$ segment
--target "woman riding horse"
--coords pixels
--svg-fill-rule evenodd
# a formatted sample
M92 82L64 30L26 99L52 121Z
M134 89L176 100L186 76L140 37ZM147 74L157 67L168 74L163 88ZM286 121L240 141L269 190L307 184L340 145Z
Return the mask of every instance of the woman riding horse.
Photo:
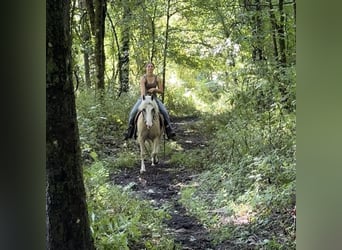
M154 68L155 68L154 63L150 62L146 64L146 74L141 77L140 83L140 87L141 97L137 101L130 112L129 116L129 120L128 122L129 126L125 134L125 140L133 137L134 131L134 120L138 111L138 108L142 100L142 96L147 95L153 95L157 102L160 111L164 118L165 128L168 139L174 139L175 135L173 130L168 112L164 105L156 96L157 93L162 94L163 92L163 87L162 80L157 76L153 74Z

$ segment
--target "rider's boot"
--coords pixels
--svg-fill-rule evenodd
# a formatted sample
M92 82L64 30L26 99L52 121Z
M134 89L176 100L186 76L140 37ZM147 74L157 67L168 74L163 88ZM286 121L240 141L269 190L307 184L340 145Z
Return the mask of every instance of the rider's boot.
M133 124L129 124L129 126L127 130L124 134L124 140L127 140L133 137L134 128Z
M170 125L171 124L166 124L165 128L168 139L175 140L176 133L175 135L175 133Z

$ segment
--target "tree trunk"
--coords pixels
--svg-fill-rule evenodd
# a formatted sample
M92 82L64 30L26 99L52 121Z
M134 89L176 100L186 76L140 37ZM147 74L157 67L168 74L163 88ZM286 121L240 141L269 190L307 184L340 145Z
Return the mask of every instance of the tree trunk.
M86 5L87 9L90 22L91 26L90 24L92 32L91 32L94 36L96 33L95 16L95 10L93 0L85 0Z
M295 25L296 23L296 0L293 0L293 7L294 15ZM295 26L295 31L296 29L296 24Z
M128 1L122 1L123 5L123 19L122 42L121 51L119 59L119 70L120 88L120 92L128 92L129 90L129 51L130 31L130 27L131 11L128 5Z
M272 0L268 0L269 2L269 11L270 19L272 30L272 38L274 50L274 57L275 61L277 61L279 56L278 52L277 39L277 28L278 30L276 19L274 12L273 3L272 5Z
M95 23L96 27L95 42L95 53L96 69L97 67L96 74L96 83L97 89L102 90L105 88L104 80L105 68L105 54L104 47L105 25L105 20L107 7L106 6L106 0L96 0L95 3Z
M170 0L167 0L167 12L166 16L167 20L166 21L165 38L164 50L163 55L163 87L164 91L162 94L162 102L164 102L165 87L166 77L166 65L167 53L168 47L169 33L169 29L170 11Z
M46 214L47 232L46 237L48 250L73 250L78 249L83 250L94 249L89 226L89 221L86 203L86 197L81 166L80 149L76 116L75 99L72 80L71 59L70 9L70 1L47 1L47 37L47 64L46 71L47 83L46 87L47 103L46 107L47 111L46 154L47 159L46 166Z
M260 61L265 59L265 58L263 54L263 35L262 22L261 15L262 15L261 11L261 7L260 0L255 0L255 4L256 8L254 19L254 26L253 33L252 31L255 40L254 47L253 45L252 57L254 61Z
M157 5L155 5L153 15L151 19L151 41L152 39L151 51L150 62L153 62L156 55L156 30L155 23L156 15Z
M105 34L105 20L107 9L106 0L86 0L89 17L91 25L92 34L95 36L95 57L96 75L95 79L96 85L96 89L103 90L105 86L104 82L105 64L104 36Z
M284 2L283 0L279 0L279 7L280 21L278 26L278 30L279 48L279 61L281 66L285 67L287 63L286 56L286 52L285 33L285 27L284 29L285 23L285 14L283 9L284 7Z
M118 96L120 97L122 93L121 79L120 61L121 56L120 52L121 50L118 35L116 31L116 28L109 14L108 17L112 29L113 35L113 51L115 51L115 47L116 47L118 62L118 66L116 70L115 69L115 58L113 55L113 66L112 81L115 82L116 82L117 76L120 75L119 78L120 83L119 84L119 89Z
M91 34L90 27L88 21L90 21L90 16L86 14L87 7L86 2L85 0L80 0L79 5L80 3L80 7L82 10L82 17L80 22L82 43L81 45L83 54L84 67L84 71L85 83L86 87L89 88L91 87L90 63L90 57L92 49L91 42Z
M90 69L90 65L89 54L87 50L85 49L83 52L84 63L84 67L85 73L84 71L85 77L85 79L86 87L89 88L91 87L91 82Z

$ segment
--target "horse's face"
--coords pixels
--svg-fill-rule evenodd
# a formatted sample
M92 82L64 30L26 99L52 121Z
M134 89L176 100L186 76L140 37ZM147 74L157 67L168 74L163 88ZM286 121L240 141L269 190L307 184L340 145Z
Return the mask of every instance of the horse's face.
M147 129L150 129L152 127L154 118L156 113L155 107L151 104L153 103L148 103L147 106L146 104L142 110L142 112Z

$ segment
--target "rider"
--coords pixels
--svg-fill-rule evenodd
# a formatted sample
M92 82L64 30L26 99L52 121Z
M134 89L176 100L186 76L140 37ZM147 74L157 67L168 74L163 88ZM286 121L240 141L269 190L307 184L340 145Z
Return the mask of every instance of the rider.
M134 129L134 119L138 111L138 108L142 100L142 95L154 95L155 98L157 93L162 94L163 92L163 87L162 80L158 76L153 74L154 68L155 68L154 63L150 62L146 64L146 73L141 77L140 84L140 89L141 97L137 101L130 112L129 116L129 120L128 122L129 126L125 134L125 140L133 137ZM164 119L165 128L168 139L174 139L175 134L171 126L170 118L166 108L162 102L157 98L156 99L160 111L163 115Z

